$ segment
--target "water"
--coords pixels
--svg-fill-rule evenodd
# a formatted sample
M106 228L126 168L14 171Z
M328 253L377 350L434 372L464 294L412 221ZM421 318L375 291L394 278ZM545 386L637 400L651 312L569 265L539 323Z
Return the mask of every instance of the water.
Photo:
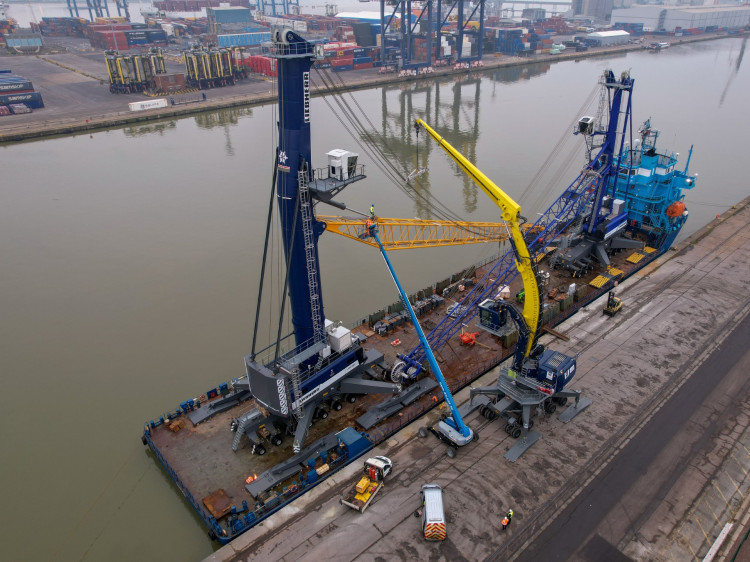
M202 526L162 470L139 443L142 423L174 408L185 399L242 373L242 359L249 350L271 173L273 108L269 106L215 113L98 133L1 147L3 178L0 190L1 292L0 357L5 400L0 419L0 439L5 444L0 479L3 483L2 538L6 560L196 560L214 549ZM687 196L691 216L682 238L749 194L741 171L749 119L746 107L750 74L741 63L745 40L727 39L670 48L659 54L635 52L626 55L496 71L477 81L415 84L357 92L353 98L367 113L375 131L386 133L392 160L405 176L427 156L429 172L414 186L432 202L440 201L467 220L495 220L499 212L479 189L468 183L440 150L419 140L419 163L410 122L418 115L429 122L523 205L525 215L535 218L572 178L582 164L580 138L556 145L578 117L596 110L580 108L604 68L631 69L636 82L633 108L637 124L649 117L662 133L661 144L687 156L691 143L696 143L691 169L700 173L698 188ZM329 234L320 239L326 316L349 322L397 299L394 288L377 250ZM471 246L391 254L406 290L413 292L495 251L490 247ZM382 217L435 216L425 204L416 204L360 150L369 179L349 187L337 198L364 212L372 202ZM314 166L324 166L323 154L331 148L357 148L322 98L312 104ZM531 193L525 189L552 150L558 155L550 170L573 153L568 171L547 174ZM270 286L280 285L281 269L277 264L269 269ZM274 314L264 310L263 324Z

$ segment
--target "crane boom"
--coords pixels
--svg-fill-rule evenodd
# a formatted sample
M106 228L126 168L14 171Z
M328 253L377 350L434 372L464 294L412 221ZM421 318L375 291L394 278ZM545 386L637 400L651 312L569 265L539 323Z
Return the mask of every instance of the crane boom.
M502 219L510 225L511 241L517 268L522 278L525 294L523 317L527 324L529 336L524 353L524 357L528 356L535 342L540 316L540 304L539 291L533 262L520 227L521 219L521 207L497 185L431 128L422 119L417 119L415 123L417 130L422 127L438 144L485 193L492 199L502 212Z
M442 391L444 398L450 409L452 417L440 422L439 429L451 442L458 446L464 445L472 440L473 432L463 421L450 390L420 325L408 298L398 279L386 252L377 234L377 225L370 225L368 233L376 242L399 293L401 299L410 315L411 320L424 350L433 373Z
M387 251L399 250L505 241L508 237L509 228L504 222L476 222L423 219L406 219L377 217L380 240ZM366 228L361 218L316 215L317 220L326 224L326 232L334 233L371 246L378 247L366 233ZM529 224L522 224L521 229L525 232L533 226Z

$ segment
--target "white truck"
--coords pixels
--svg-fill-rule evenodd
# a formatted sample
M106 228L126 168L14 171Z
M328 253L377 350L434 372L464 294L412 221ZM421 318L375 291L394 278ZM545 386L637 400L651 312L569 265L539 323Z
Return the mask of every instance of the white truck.
M357 483L348 490L341 499L341 503L362 513L365 511L374 497L380 490L383 486L385 477L392 471L392 464L391 460L383 456L375 456L377 457L368 458L364 463L363 475Z

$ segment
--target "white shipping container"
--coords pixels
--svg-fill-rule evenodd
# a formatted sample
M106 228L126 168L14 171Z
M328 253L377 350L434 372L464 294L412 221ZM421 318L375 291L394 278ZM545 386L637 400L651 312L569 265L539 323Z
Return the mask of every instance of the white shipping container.
M158 98L160 99L149 100L129 103L129 107L130 111L141 111L150 109L161 108L167 107L168 105L166 98Z

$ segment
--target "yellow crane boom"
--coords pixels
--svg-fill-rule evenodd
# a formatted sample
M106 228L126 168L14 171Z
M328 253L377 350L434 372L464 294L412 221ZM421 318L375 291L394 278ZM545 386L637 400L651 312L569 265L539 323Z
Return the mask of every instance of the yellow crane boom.
M376 217L376 219L382 244L387 251L492 242L504 241L508 239L509 227L506 223L466 221L453 221L422 219L405 219ZM366 219L337 216L319 216L315 219L325 223L327 232L331 232L371 246L378 247L371 237L367 235ZM520 227L525 231L532 225L525 224Z
M438 144L485 193L492 199L502 212L502 219L510 225L511 240L514 251L517 267L522 279L525 293L523 316L529 330L529 337L524 356L528 356L534 343L540 315L540 302L538 285L531 258L520 226L521 214L521 207L499 187L431 128L423 120L419 119L415 121L418 128L423 128Z

